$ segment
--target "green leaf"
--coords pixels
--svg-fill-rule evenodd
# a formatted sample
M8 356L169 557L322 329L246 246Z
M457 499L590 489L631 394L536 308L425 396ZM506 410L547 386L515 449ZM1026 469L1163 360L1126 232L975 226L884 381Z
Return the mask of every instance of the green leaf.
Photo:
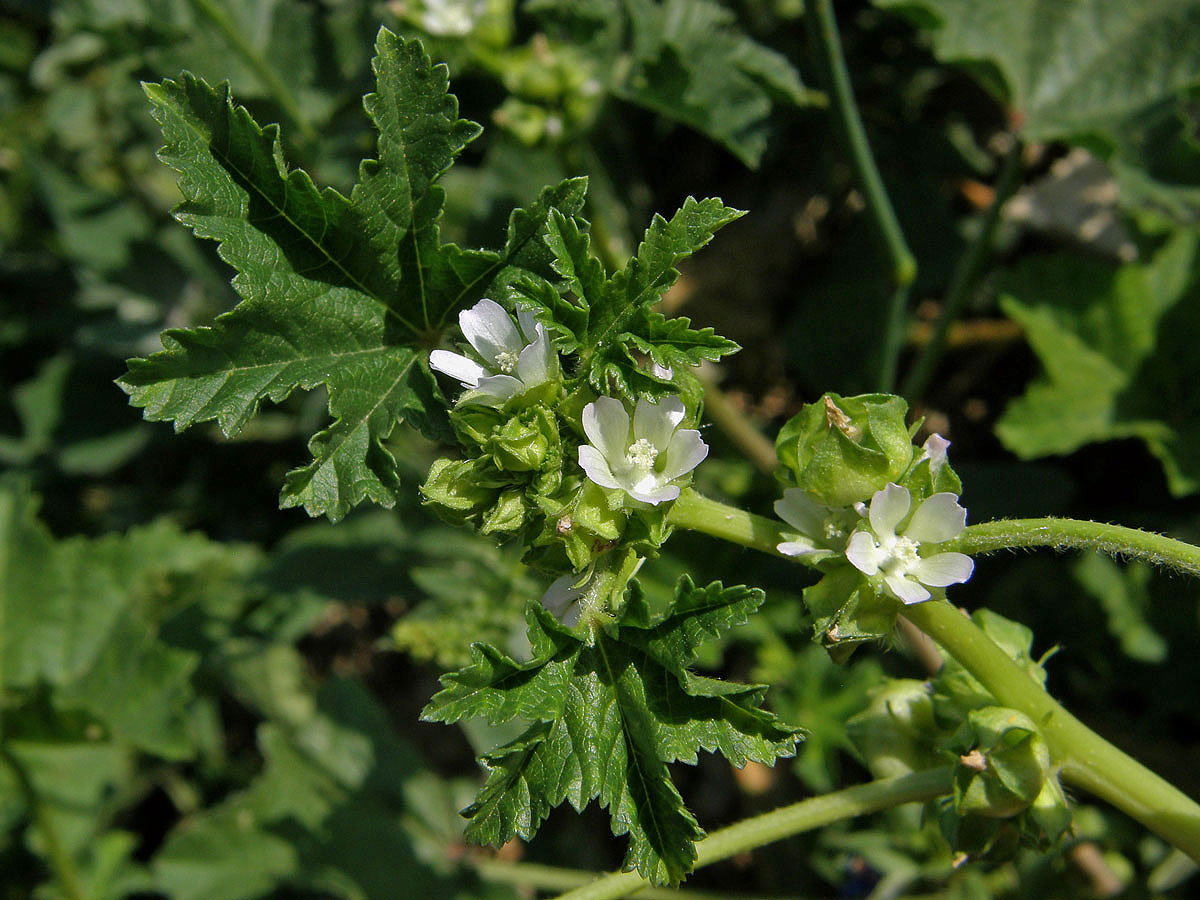
M733 13L711 0L591 0L533 0L525 8L549 22L558 22L573 33L573 45L583 47L613 95L689 126L720 143L749 167L757 166L766 147L773 103L805 104L811 97L786 57L744 35Z
M1118 642L1125 655L1140 662L1155 664L1163 662L1168 656L1168 645L1164 638L1145 617L1151 603L1148 588L1153 572L1147 564L1133 563L1123 567L1107 557L1096 554L1088 554L1078 558L1073 567L1074 577L1099 604L1107 616L1109 631Z
M690 870L695 858L694 843L704 834L670 780L668 764L679 761L696 763L698 749L719 752L739 767L751 759L766 764L793 753L801 734L759 707L765 687L737 685L697 676L689 670L699 646L746 619L763 601L763 592L742 587L724 588L718 583L697 589L685 575L676 588L674 604L664 618L652 622L637 590L620 625L594 635L589 643L562 627L536 603L526 612L534 658L523 664L486 645L474 645L472 665L442 678L443 688L424 711L426 719L449 722L480 716L496 723L517 719L533 720L523 735L485 755L490 774L475 803L467 809L469 838L482 843L500 844L517 835L530 839L550 810L567 800L578 810L594 799L609 810L614 834L630 834L630 848L624 865L656 883L677 883Z
M874 0L878 6L908 13L932 30L935 53L943 61L967 63L1012 108L1011 118L1029 140L1046 141L1099 133L1119 143L1122 129L1138 116L1175 97L1199 81L1194 62L1200 51L1200 3L1195 0L1152 0L1132 6L1120 0L1082 0L1066 4L1055 0L1015 0L999 4L986 0Z
M1108 270L1088 260L1062 255L1032 259L1013 272L1003 285L1002 309L1022 326L1045 372L1005 410L995 429L1005 446L1024 459L1071 452L1089 443L1132 437L1141 438L1163 465L1171 493L1181 496L1200 490L1200 453L1195 448L1197 409L1188 386L1196 374L1190 338L1198 324L1195 304L1188 302L1196 284L1197 236L1193 231L1178 231L1147 261Z
M535 246L550 208L560 203L569 214L580 207L585 183L576 179L545 190L530 210L513 213L504 252L466 250L440 241L438 224L445 195L436 181L479 128L457 116L457 100L449 93L445 66L433 66L419 45L380 30L375 61L378 89L364 103L379 131L378 158L364 161L350 199L329 188L320 192L304 172L285 167L276 126L260 127L243 107L233 105L227 86L216 89L190 74L145 88L167 143L159 157L178 174L185 200L175 215L199 236L219 241L219 254L239 272L233 283L243 301L209 327L163 332L164 351L132 361L120 384L150 420L172 420L177 430L215 419L227 436L239 433L264 400L278 404L296 389L327 388L332 424L309 441L313 462L288 473L280 503L338 519L363 500L393 506L399 485L395 461L383 443L398 423L408 421L429 436L445 436L444 403L419 349L436 345L454 312L515 276L513 268L544 274L547 252Z
M580 354L580 375L585 375L593 388L603 393L614 391L630 396L667 391L671 388L646 374L634 352L644 353L662 366L693 366L704 360L714 361L739 349L736 344L715 334L711 328L694 330L686 318L668 319L651 309L678 278L677 263L703 248L720 228L745 214L711 198L699 202L690 196L670 220L656 214L636 254L621 271L606 277L602 264L591 255L589 238L580 222L556 210L551 213L545 241L555 256L553 266L569 296L564 296L541 281L527 279L513 284L518 304L535 309L562 351Z

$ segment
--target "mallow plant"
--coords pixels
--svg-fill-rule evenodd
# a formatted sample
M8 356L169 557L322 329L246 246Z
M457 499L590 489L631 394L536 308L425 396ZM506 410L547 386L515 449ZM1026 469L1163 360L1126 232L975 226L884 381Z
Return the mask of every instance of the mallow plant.
M388 507L410 491L450 523L517 545L546 592L525 609L526 651L476 643L468 664L445 675L422 715L433 723L483 719L510 735L480 758L485 778L464 814L468 840L493 846L534 836L552 809L597 803L629 845L623 872L578 889L577 897L619 897L643 882L677 885L697 867L836 820L910 802L925 801L960 860L1002 857L1023 846L1050 848L1072 832L1072 797L1085 793L1116 806L1186 853L1200 860L1200 806L1075 719L1045 691L1043 670L1007 622L982 611L967 617L952 604L957 586L970 581L980 552L1039 546L1102 549L1200 575L1200 549L1162 536L1112 525L1053 519L970 523L948 442L936 434L916 443L921 424L896 394L824 395L786 422L777 439L779 490L774 510L742 510L696 492L691 482L710 452L701 423L705 392L696 367L736 352L735 343L656 306L678 275L676 267L742 214L717 199L688 199L668 218L655 215L631 258L613 271L593 253L582 177L551 185L512 213L495 249L468 249L441 239L442 176L481 129L460 117L445 68L432 63L419 43L381 31L376 44L376 88L363 102L379 134L375 157L363 161L350 196L317 187L303 171L287 168L275 126L262 127L221 88L188 74L145 87L165 140L160 159L176 172L185 199L175 215L233 266L241 303L207 327L164 331L162 351L131 362L119 384L149 420L172 421L177 429L212 420L233 436L268 402L324 386L331 422L310 440L311 461L286 474L279 503L336 521L366 501ZM795 563L817 642L840 662L865 643L888 644L901 617L934 639L948 661L929 683L888 682L848 729L877 780L796 804L709 834L672 781L671 766L714 752L739 767L793 756L806 730L771 713L767 686L717 680L695 670L703 647L752 618L765 600L762 589L680 576L668 603L652 602L638 575L677 530L689 530ZM404 423L445 448L421 485L400 484L388 437Z

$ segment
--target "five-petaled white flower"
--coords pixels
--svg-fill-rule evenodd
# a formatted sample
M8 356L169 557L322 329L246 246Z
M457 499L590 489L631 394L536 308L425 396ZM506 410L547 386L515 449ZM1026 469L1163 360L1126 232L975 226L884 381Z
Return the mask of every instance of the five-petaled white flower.
M623 403L611 397L601 397L585 406L582 415L583 426L590 443L579 446L578 461L590 480L603 487L623 490L635 499L652 504L677 499L681 487L671 483L694 469L708 454L708 447L696 429L678 429L686 412L679 396L671 395L654 404L644 397L637 402L632 421Z
M862 516L853 508L833 508L822 505L811 499L807 492L799 488L790 488L785 491L783 498L775 502L774 509L779 517L801 533L798 539L779 543L776 548L782 555L801 557L811 563L840 554L844 551L850 535Z
M554 378L557 367L557 359L544 326L536 321L529 311L518 311L516 324L504 308L491 299L484 298L471 308L460 313L459 322L464 336L482 360L483 364L466 356L443 350L432 350L429 361L431 368L456 378L475 393L476 402L503 401Z
M930 599L931 594L925 587L942 587L967 581L973 573L974 563L967 555L955 552L945 552L923 557L918 554L921 543L938 544L956 536L965 528L966 510L957 503L957 496L947 492L933 494L918 504L907 523L897 534L897 528L908 516L912 504L909 489L891 483L871 497L868 514L869 529L856 531L849 540L845 553L849 562L866 575L882 574L887 591L908 605Z

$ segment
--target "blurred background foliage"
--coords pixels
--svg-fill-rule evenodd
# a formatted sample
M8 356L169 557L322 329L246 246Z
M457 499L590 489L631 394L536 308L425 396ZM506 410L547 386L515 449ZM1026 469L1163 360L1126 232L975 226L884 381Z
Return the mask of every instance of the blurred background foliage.
M397 510L362 509L337 527L276 509L276 488L324 417L324 397L300 394L264 412L232 442L207 425L178 436L144 422L113 383L128 357L155 351L163 327L204 324L236 302L227 266L169 216L179 197L139 84L190 70L214 83L226 79L259 121L281 122L288 162L345 191L374 140L361 107L377 28L418 35L448 65L463 114L487 128L447 177L446 237L481 247L499 245L508 209L566 175L587 174L593 239L611 264L623 260L653 212L674 210L688 193L750 210L692 263L665 302L744 345L718 372L700 490L766 513L779 488L723 425L730 414L770 435L805 401L875 388L888 280L809 55L800 0L65 0L51 4L10 0L0 6L0 790L0 898L526 898L621 861L602 817L559 810L530 847L464 848L458 815L479 782L473 754L499 737L479 724L458 731L417 721L441 670L460 664L472 639L522 651L521 607L546 587L505 548L435 523L414 498ZM928 430L950 436L973 522L1003 515L1066 515L1115 521L1200 541L1200 365L1198 84L1200 3L1160 4L1127 29L1125 4L1079 0L1052 17L1035 1L883 0L837 4L843 42L868 133L918 266L901 374L921 358L949 293L965 301L930 378L907 398ZM1036 655L1060 647L1048 665L1050 689L1083 719L1194 796L1200 792L1199 624L1195 584L1103 558L986 557L956 601L987 606L1034 629ZM679 573L766 587L765 610L703 659L715 673L771 683L770 705L813 733L791 765L737 771L712 756L676 774L689 805L708 828L868 777L846 724L887 676L927 677L918 653L862 653L838 668L810 641L797 568L682 534L644 570L646 590L664 602ZM1187 876L1158 841L1109 810L1079 805L1075 833L1058 852L956 869L935 826L909 808L838 826L699 872L688 886L709 896L1186 896ZM986 220L1007 157L1018 175L980 265L964 274L960 260ZM398 432L393 451L417 484L439 448Z

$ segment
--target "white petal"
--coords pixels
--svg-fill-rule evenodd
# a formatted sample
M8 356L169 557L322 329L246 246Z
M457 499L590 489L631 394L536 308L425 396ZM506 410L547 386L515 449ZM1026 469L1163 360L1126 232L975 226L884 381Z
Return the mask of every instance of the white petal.
M544 608L565 624L571 627L578 622L580 615L579 599L586 593L587 583L577 586L581 576L577 574L568 574L557 579L549 586L541 601Z
M490 375L482 378L475 387L475 391L481 395L503 401L512 397L524 390L524 385L517 379L508 375Z
M884 582L890 592L903 602L910 605L928 600L931 596L930 592L920 585L900 575L885 576Z
M943 492L932 495L921 502L913 514L911 521L905 529L904 535L921 543L939 543L957 536L965 526L967 511L957 503L957 498L953 493Z
M532 311L523 309L518 309L516 314L519 328L522 334L525 343L533 342L536 338L539 330L544 332L544 329L537 323L535 315Z
M828 508L813 501L802 488L790 488L785 491L783 498L775 502L774 509L778 516L803 534L811 536L822 536Z
M600 486L608 488L623 488L614 476L608 463L602 453L591 445L583 444L578 447L578 460L580 465L589 479Z
M435 370L449 375L470 387L474 387L487 375L487 371L478 363L464 356L443 350L435 350L430 353L429 361L430 367Z
M664 481L671 481L695 469L708 456L709 446L701 439L699 431L692 429L683 429L673 435L666 450L666 461L659 475Z
M653 403L647 398L640 398L634 411L633 428L634 439L646 438L660 452L666 449L675 430L684 418L685 412L683 404L678 396L673 395L662 398L658 403Z
M677 499L681 492L678 486L668 484L651 488L643 482L632 488L626 488L627 492L635 499L655 505L659 503Z
M801 539L796 541L780 542L775 549L780 553L787 556L804 557L820 553L830 553L816 547L811 540Z
M549 380L550 376L551 349L549 339L544 329L539 323L536 328L534 340L521 351L517 364L517 375L527 388L542 384Z
M583 410L582 421L585 432L591 443L610 461L623 461L630 444L629 429L629 416L623 404L618 399L607 397L599 397L595 402L587 404Z
M918 461L919 462L925 459L930 459L930 472L935 475L947 460L947 452L951 442L937 433L932 433L922 447L922 454Z
M484 360L496 367L499 353L504 352L516 354L523 348L525 343L508 313L495 301L484 297L473 307L460 313L459 320L464 336Z
M870 503L868 516L872 529L878 537L882 539L894 536L896 527L908 513L911 503L911 495L908 489L890 482L885 488L875 493Z
M966 582L972 575L974 570L974 562L968 555L955 552L944 552L922 559L909 571L921 582L930 586L944 587L953 584Z
M856 531L850 538L845 551L846 558L853 566L868 576L876 574L879 569L879 563L887 555L876 544L871 534L864 531Z

